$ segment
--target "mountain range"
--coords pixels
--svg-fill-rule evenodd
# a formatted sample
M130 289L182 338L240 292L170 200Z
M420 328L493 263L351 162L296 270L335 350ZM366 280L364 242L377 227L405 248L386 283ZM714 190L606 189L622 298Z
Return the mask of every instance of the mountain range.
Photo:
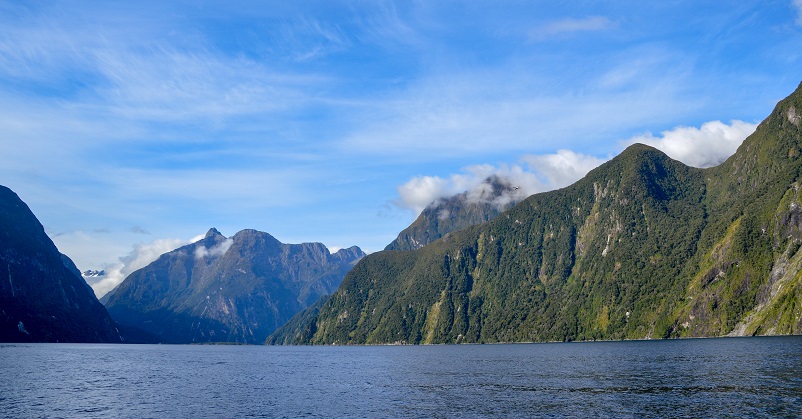
M60 253L28 206L9 188L0 185L0 279L0 342L123 342L116 324L96 298L92 290L83 279L79 270L68 257Z
M246 229L228 238L212 227L203 239L170 252L129 276L99 303L71 259L59 252L27 205L8 188L0 187L0 332L0 342L105 342L331 344L431 343L557 341L791 334L802 332L802 85L780 103L728 160L716 167L701 169L689 167L648 146L636 144L566 188L522 198L518 188L503 178L491 177L474 190L434 202L383 251L366 256L357 246L332 253L321 243L283 244L267 233Z
M708 170L689 167L648 146L635 144L570 187L532 196L489 221L451 233L416 250L377 252L366 257L348 274L338 290L328 300L299 315L267 340L272 343L327 344L557 341L802 333L802 196L802 86L782 101L728 160Z
M348 270L365 255L358 247L342 249L333 254L321 243L283 244L267 233L254 230L242 230L229 239L212 227L203 239L162 255L150 265L134 272L101 300L113 318L141 341L169 343L205 343L210 342L263 343L266 338L295 314L336 290Z

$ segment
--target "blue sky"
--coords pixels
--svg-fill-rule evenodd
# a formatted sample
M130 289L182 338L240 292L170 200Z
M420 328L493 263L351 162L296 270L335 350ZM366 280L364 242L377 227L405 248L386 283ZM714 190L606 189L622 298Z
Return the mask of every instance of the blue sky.
M420 209L434 198L469 189L489 173L500 173L519 179L529 193L566 185L635 141L651 143L690 165L709 166L722 161L802 79L802 0L761 1L573 2L517 1L375 1L241 2L170 1L136 2L68 1L0 2L0 183L11 188L27 202L61 250L73 258L81 269L108 268L119 276L215 226L227 237L246 227L266 231L287 244L318 240L333 249L357 244L368 252L380 250L414 219Z

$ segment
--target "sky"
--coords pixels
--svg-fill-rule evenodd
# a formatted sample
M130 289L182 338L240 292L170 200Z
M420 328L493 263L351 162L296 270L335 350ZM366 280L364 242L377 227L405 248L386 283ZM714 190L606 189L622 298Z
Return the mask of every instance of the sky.
M80 269L107 269L108 279L92 284L99 296L160 254L195 240L213 226L228 237L247 227L268 232L284 243L321 242L332 250L357 245L367 252L383 250L432 200L471 189L492 173L509 177L529 194L566 186L635 142L651 144L690 166L710 167L726 159L784 97L802 82L802 0L720 1L353 1L42 1L0 1L0 184L11 188L29 205L61 252L71 257Z

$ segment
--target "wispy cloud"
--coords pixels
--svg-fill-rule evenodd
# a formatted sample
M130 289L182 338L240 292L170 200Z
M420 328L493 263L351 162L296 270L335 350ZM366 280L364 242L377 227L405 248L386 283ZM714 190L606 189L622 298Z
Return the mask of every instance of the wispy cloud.
M802 25L802 0L793 0L792 6L796 9L797 13L797 18L796 22L798 25Z
M319 59L351 47L352 43L350 36L337 25L332 24L307 16L303 16L279 26L278 31L278 36L269 42L270 50L278 52L292 60L303 62Z
M129 231L133 233L145 235L150 235L150 232L143 228L139 226L134 226L130 228Z
M106 118L111 117L151 121L190 121L198 123L217 122L229 117L281 111L306 103L308 89L322 85L322 78L291 71L279 71L267 61L255 59L244 54L231 55L217 48L205 38L192 34L185 22L174 16L145 16L138 13L114 15L113 6L104 11L85 13L83 30L77 30L58 12L24 13L25 19L15 24L10 20L0 39L0 74L17 82L16 90L30 89L58 94L60 101L71 108ZM346 42L336 30L310 19L292 25L329 44ZM300 48L309 46L309 42L293 42L290 35L296 32L287 31L281 43L301 55Z
M281 74L245 58L225 59L207 51L184 52L167 49L155 49L146 54L131 52L123 54L118 51L103 51L97 53L98 71L109 83L97 87L114 112L125 117L150 120L193 120L202 121L206 117L216 121L235 115L254 115L267 112L275 112L301 105L308 99L302 90L321 83L320 79L299 75Z
M356 19L358 19L360 28L359 35L361 41L370 44L376 44L384 48L392 49L399 45L415 45L420 44L421 40L420 36L416 30L411 26L409 22L400 16L399 8L392 2L383 1L374 3L367 10L367 12L357 13Z
M530 39L538 41L560 35L567 35L579 32L591 32L607 30L615 27L615 23L606 17L602 16L591 16L579 19L575 18L568 18L547 23L532 30L529 33Z
M211 225L229 228L260 228L300 239L379 248L407 222L407 210L365 223L380 206L396 198L395 187L416 174L439 174L419 179L399 205L419 209L434 197L466 190L490 173L521 170L516 182L532 190L564 184L577 175L572 169L554 169L543 155L581 166L581 155L601 156L616 152L624 140L650 129L724 118L755 120L796 80L800 49L795 36L764 29L796 19L800 4L791 0L775 3L748 2L740 7L710 3L701 18L694 2L621 6L610 3L506 3L488 7L483 3L326 1L242 4L147 2L132 6L126 3L67 0L60 2L2 2L0 10L0 179L25 196L43 223L54 231L83 231L87 237L69 233L58 237L59 246L86 270L128 253L132 244L148 238L127 227L138 226L158 237L181 237ZM502 162L485 169L471 164L485 161ZM331 179L365 179L354 183L334 183ZM471 182L454 178L449 173L472 178ZM739 45L759 54L742 54ZM738 26L746 12L752 19ZM111 234L93 233L107 227ZM657 134L642 141L663 139Z
M692 108L690 102L680 106L679 85L670 74L638 91L631 88L619 89L613 92L590 89L583 81L577 81L577 90L571 94L553 93L547 81L537 80L537 75L500 71L496 72L464 74L432 79L422 85L412 88L404 95L395 100L376 103L366 112L371 116L342 141L343 148L373 154L394 156L413 155L417 158L424 156L461 156L513 152L521 153L532 149L533 144L546 149L557 149L566 141L581 142L583 138L595 138L601 140L600 136L659 118L671 118Z

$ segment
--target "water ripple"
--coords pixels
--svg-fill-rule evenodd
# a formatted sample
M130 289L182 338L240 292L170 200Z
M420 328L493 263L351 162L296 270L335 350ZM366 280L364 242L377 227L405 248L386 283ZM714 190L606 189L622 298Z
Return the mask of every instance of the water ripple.
M292 347L46 344L0 345L0 416L27 417L456 417L795 417L802 402L802 337L550 344L393 347Z

